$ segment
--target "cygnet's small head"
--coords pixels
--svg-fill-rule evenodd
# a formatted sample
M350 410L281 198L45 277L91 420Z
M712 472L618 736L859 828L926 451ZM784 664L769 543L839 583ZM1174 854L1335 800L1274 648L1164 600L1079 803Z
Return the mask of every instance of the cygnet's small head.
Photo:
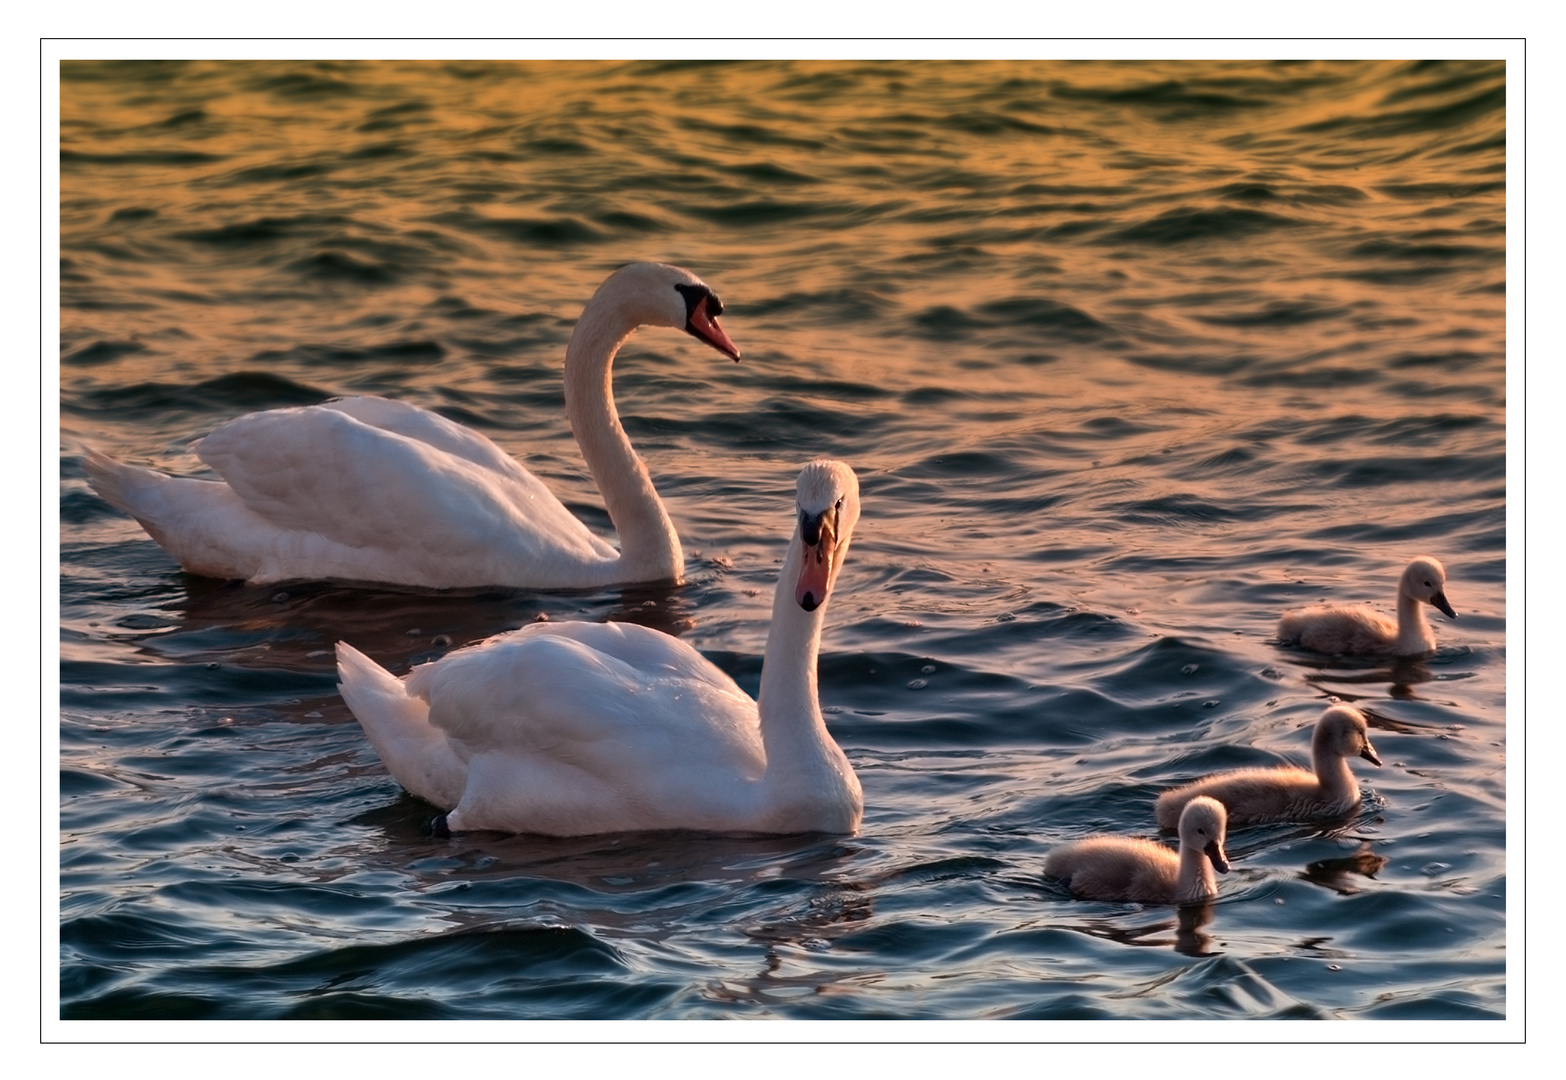
M1228 873L1229 865L1224 848L1226 838L1227 812L1223 804L1208 796L1198 796L1187 803L1179 817L1178 830L1181 847L1200 851L1207 857L1218 873Z
M1361 757L1380 768L1382 763L1369 738L1367 720L1359 710L1345 705L1337 705L1327 709L1317 723L1313 737L1313 747L1325 749L1342 758Z
M1436 559L1429 556L1420 556L1412 561L1405 570L1400 581L1400 593L1418 601L1430 603L1450 618L1457 618L1456 614L1444 593L1445 575L1443 565Z
M642 262L629 264L616 271L598 289L593 300L613 303L636 324L668 326L681 329L737 361L741 358L739 349L716 322L724 305L713 290L695 275L679 267L661 263Z
M825 603L844 560L859 513L858 481L851 468L839 461L819 460L807 465L800 474L796 488L798 521L797 540L802 546L802 564L795 592L795 599L805 611L814 611Z

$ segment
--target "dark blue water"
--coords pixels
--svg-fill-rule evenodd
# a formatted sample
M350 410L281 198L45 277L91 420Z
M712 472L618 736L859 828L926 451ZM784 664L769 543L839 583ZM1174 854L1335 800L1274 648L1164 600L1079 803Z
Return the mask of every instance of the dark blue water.
M1497 1020L1507 1013L1505 66L1498 62L879 63L65 63L61 69L59 1015L61 1019L1188 1019ZM345 639L395 671L536 618L633 619L685 637L754 694L798 466L824 455L858 470L865 510L826 622L819 678L829 726L861 776L867 812L858 836L753 840L652 834L574 839L428 833L434 810L398 789L336 694L331 648ZM232 415L351 393L394 395L476 427L524 462L594 529L610 528L563 416L560 362L579 308L610 269L647 257L691 267L722 295L739 366L674 334L643 331L616 361L616 401L685 542L686 585L580 593L392 591L311 582L260 589L192 577L84 483L82 445L183 476L203 473L188 444ZM1236 829L1216 904L1193 911L1078 901L1040 874L1052 846L1097 831L1153 836L1152 799L1164 788L1218 768L1307 760L1310 726L1333 697L1366 711L1384 768L1356 763L1364 805L1345 822ZM1281 611L1325 598L1390 608L1400 567L1421 552L1444 560L1456 622L1432 615L1441 648L1424 660L1347 664L1281 648L1271 638Z

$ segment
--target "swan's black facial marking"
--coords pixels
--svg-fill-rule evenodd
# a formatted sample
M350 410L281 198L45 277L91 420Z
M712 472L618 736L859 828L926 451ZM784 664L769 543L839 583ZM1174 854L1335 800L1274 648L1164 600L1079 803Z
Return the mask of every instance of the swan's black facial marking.
M805 565L796 599L805 611L813 611L825 601L835 556L838 513L842 500L832 507L814 515L800 507L799 514L799 530L804 549ZM807 587L804 583L806 577L810 578L814 585Z
M683 329L689 334L717 349L737 362L740 358L739 351L715 320L724 311L722 302L707 286L700 284L677 283L673 286L681 295L685 301L687 316Z
M678 283L674 287L685 299L688 321L692 318L703 299L707 300L707 312L709 317L715 318L723 313L723 306L720 299L707 286Z
M818 547L821 540L821 529L826 513L817 514L813 516L801 508L800 515L800 534L807 547Z

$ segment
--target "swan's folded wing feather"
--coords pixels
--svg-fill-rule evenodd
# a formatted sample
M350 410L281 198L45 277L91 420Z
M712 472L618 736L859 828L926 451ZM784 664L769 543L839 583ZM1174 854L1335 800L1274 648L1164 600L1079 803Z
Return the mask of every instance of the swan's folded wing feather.
M530 555L529 544L539 550L570 550L588 558L613 557L613 548L593 535L537 482L545 497L532 496L508 478L421 441L361 422L341 410L312 407L256 412L227 422L196 445L199 458L219 473L248 508L278 528L316 534L351 547L418 549L442 557Z
M475 754L493 750L522 754L541 754L596 775L612 777L651 773L664 761L685 768L705 762L760 773L763 761L756 703L692 648L673 638L636 625L574 624L535 624L418 668L408 678L408 691L430 702L430 720ZM636 657L635 664L594 646L598 643Z
M624 622L591 623L583 622L563 622L548 625L547 632L578 641L641 672L645 679L658 674L707 683L721 693L748 704L752 701L729 677L684 641L642 625Z
M370 426L406 437L467 461L517 484L528 498L554 500L554 496L545 485L492 442L477 432L430 411L402 401L374 396L357 396L334 399L322 404L320 408L340 412Z

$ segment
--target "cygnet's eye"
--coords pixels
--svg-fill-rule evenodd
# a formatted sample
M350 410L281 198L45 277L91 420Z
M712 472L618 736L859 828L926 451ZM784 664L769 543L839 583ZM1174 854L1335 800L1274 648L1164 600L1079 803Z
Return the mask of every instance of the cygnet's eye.
M835 509L839 510L843 507L844 497L840 497L835 504Z

